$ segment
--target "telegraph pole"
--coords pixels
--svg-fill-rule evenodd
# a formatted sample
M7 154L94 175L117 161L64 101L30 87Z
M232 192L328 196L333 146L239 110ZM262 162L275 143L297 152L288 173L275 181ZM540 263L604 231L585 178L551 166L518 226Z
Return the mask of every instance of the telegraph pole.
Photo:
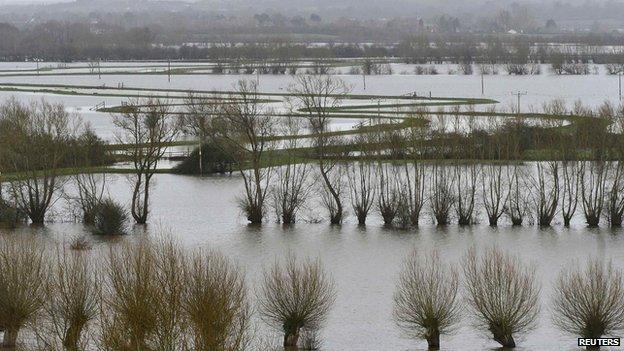
M481 92L483 96L484 94L484 75L482 71L481 73Z
M171 80L171 61L172 60L168 59L168 81L170 84Z
M366 90L366 76L363 72L362 76L363 78L363 89Z
M102 61L98 60L98 77L101 81L101 62Z
M619 72L618 76L619 82L619 99L622 100L622 72Z
M512 93L512 94L517 96L517 114L520 115L521 103L520 105L521 97L528 94L526 93L528 92L515 92L517 93Z

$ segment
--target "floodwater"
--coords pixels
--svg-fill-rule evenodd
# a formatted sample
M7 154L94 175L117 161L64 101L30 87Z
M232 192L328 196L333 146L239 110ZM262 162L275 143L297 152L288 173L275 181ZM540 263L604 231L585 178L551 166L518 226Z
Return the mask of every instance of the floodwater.
M237 197L242 190L242 180L237 176L194 177L162 174L156 176L152 195L150 223L147 228L149 236L168 231L186 247L202 247L218 249L243 267L251 288L259 282L262 268L290 252L313 258L319 257L335 281L338 292L336 303L322 332L323 351L399 350L424 350L426 343L404 338L392 321L392 296L402 260L413 247L424 253L436 249L447 262L457 263L470 247L485 248L495 245L518 255L526 262L535 264L542 285L540 322L538 328L518 340L519 350L576 350L576 337L561 333L551 324L549 302L552 284L561 268L590 258L611 259L619 267L624 266L624 233L605 228L587 229L578 215L572 228L564 228L559 221L552 228L542 229L532 226L513 228L504 219L498 228L488 227L484 213L480 214L481 223L470 227L449 226L441 228L434 225L430 215L426 214L419 228L405 231L384 228L379 217L374 214L366 227L358 227L351 215L342 226L331 226L326 223L315 223L314 219L327 217L316 199L311 199L301 214L301 222L292 227L283 227L270 221L260 227L248 227L237 205ZM560 97L570 104L579 98L592 106L607 100L618 102L618 77L599 75L559 77L543 74L529 77L485 76L486 97L499 100L503 105L517 102L510 92L520 91L529 93L521 100L524 109ZM353 85L355 93L402 94L415 91L436 96L480 97L480 76L421 76L391 75L366 77L367 90L363 91L362 76L340 76ZM174 76L169 84L166 76L106 76L100 80L95 76L31 77L3 77L0 82L52 84L101 85L114 86L120 82L133 87L191 89L229 89L237 79L250 76L208 75ZM88 110L103 100L110 104L120 104L123 98L111 98L1 92L0 100L12 96L24 101L43 98L66 104L71 111L80 114L103 137L110 139L115 132L109 115ZM497 348L497 344L472 328L470 316L466 312L461 327L452 335L442 337L442 348L450 350L481 350ZM48 224L41 234L62 242L85 230L81 225L63 222L66 217L65 202L59 199L54 206L55 223ZM107 178L110 196L127 205L131 194L124 176L112 175ZM288 76L260 76L261 91L282 92L293 79ZM265 327L261 327L259 335L276 335ZM92 238L98 248L110 243Z

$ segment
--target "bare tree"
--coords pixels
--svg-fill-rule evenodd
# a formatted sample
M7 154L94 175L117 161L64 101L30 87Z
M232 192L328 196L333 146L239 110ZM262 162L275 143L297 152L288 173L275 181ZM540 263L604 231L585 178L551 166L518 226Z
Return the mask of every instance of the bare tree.
M598 227L602 214L604 205L607 170L607 163L600 161L588 161L582 163L580 172L581 176L580 184L581 186L581 197L585 216L588 226L593 227Z
M216 127L217 144L233 157L244 182L245 191L241 203L241 207L245 213L249 222L253 224L261 224L265 215L265 201L268 194L272 171L272 167L267 160L275 146L273 138L277 133L277 123L260 98L256 82L242 80L237 83L236 90L231 97L232 103L226 103L222 105L223 110Z
M184 102L186 109L185 113L181 114L181 119L180 124L183 128L184 132L192 135L198 138L198 165L200 174L204 174L205 165L203 164L202 145L214 138L214 129L215 125L214 121L222 114L222 105L228 103L227 98L217 94L205 95L201 95L191 91L188 94Z
M190 349L200 351L241 351L246 350L250 340L249 330L251 313L251 307L249 301L243 272L231 263L223 256L215 252L209 252L195 251L186 265L184 273L185 289L182 303L191 336L191 342Z
M308 180L311 167L308 163L304 162L300 163L295 157L292 152L285 156L287 158L286 165L277 168L276 175L276 180L271 188L274 209L279 222L286 224L290 224L295 223L297 213L305 204L313 188L314 183ZM298 138L301 127L300 120L294 117L286 117L284 129L286 135L290 137L286 145L288 149L294 149L298 147Z
M295 82L289 87L290 99L293 106L305 114L308 120L309 128L313 136L313 146L324 188L323 201L330 213L330 223L335 224L341 224L343 217L343 206L340 188L341 176L336 176L335 173L341 173L341 168L336 160L331 158L332 146L339 144L330 133L330 120L332 111L341 105L342 101L350 90L343 81L329 76L302 75L295 78Z
M43 308L46 301L47 280L48 276L46 259L42 245L38 244L34 239L25 237L10 237L0 234L0 326L4 331L3 340L0 347L11 349L15 348L19 333L26 324L33 321L37 315Z
M581 180L581 172L584 168L579 166L579 162L565 160L562 164L561 168L562 172L562 181L563 179L561 194L561 203L562 215L564 222L564 226L569 227L578 205L578 197L579 187Z
M410 337L427 339L429 350L437 350L440 346L440 335L452 332L461 318L460 311L461 311L458 293L459 287L459 277L457 271L442 262L436 251L425 257L420 257L414 249L405 260L396 290L394 294L394 303L393 316L398 326Z
M22 104L15 100L10 100L0 108L0 121L4 135L0 135L7 149L4 154L6 163L10 171L21 174L18 179L10 183L10 193L20 210L27 214L33 224L43 224L48 210L53 203L59 199L58 195L64 184L64 180L58 176L67 155L69 142L74 136L78 126L76 121L66 112L64 106L59 104L51 104L44 101L27 106Z
M95 320L99 311L99 283L92 265L88 263L92 259L84 252L69 251L64 248L60 248L57 253L57 257L52 268L48 301L44 309L44 315L47 327L37 331L38 337L47 349L55 349L58 340L65 351L77 351L87 349L89 337L89 327Z
M86 174L79 174L74 176L74 183L76 187L77 193L76 197L73 199L81 211L82 219L83 223L91 225L95 223L95 218L98 206L103 202L106 189L106 174L100 174L88 173Z
M533 197L534 204L537 211L537 220L539 226L550 226L556 214L560 193L560 187L559 166L556 161L550 161L545 165L540 162L536 162L536 177L532 178L532 185L537 193Z
M376 193L376 189L374 185L374 173L372 172L373 166L369 163L363 162L359 162L355 165L353 165L348 168L348 177L350 190L351 202L352 207L358 220L358 225L365 225L367 217L374 203Z
M453 175L446 166L434 164L431 174L431 183L429 191L430 193L429 197L432 211L438 225L448 225L450 220L450 213L456 200L454 194L454 179Z
M285 263L276 262L269 270L265 271L258 298L261 316L269 324L284 331L284 348L297 348L302 329L313 330L318 329L326 319L335 299L335 285L323 270L320 261L300 262L292 255L287 258Z
M184 291L184 254L173 241L154 242L142 240L136 243L123 243L121 247L111 247L105 265L107 274L102 286L103 307L99 323L102 333L99 339L99 344L103 350L146 350L150 349L173 350L183 342L183 326L182 298Z
M508 215L513 225L516 226L522 225L525 217L529 214L530 201L530 192L527 191L526 186L527 175L526 170L523 166L516 164L507 168L507 180L509 187L508 194L508 203L507 207Z
M388 164L384 164L380 162L377 168L378 191L377 202L377 206L385 225L391 225L393 222L397 214L399 202L398 183L394 166Z
M179 126L167 102L155 99L149 99L143 104L137 101L131 101L126 107L124 113L114 116L114 124L121 131L117 137L118 141L126 146L129 158L133 166L133 173L130 178L133 185L131 205L131 214L137 224L145 224L148 218L151 183L159 162L166 152L168 144L175 140L179 130Z
M455 204L456 213L459 225L471 225L474 221L474 216L476 200L477 180L479 177L480 170L478 165L474 161L467 164L458 164L454 167L456 183L455 181L457 193Z
M624 331L624 277L622 271L613 267L611 263L605 264L596 260L589 261L584 271L578 268L566 268L561 272L554 288L553 303L553 320L555 325L564 331L582 338L600 338L606 335L613 335ZM587 349L599 349L599 346L593 347L587 345Z
M620 161L616 161L614 166L611 167L612 171L611 175L607 177L608 181L610 182L607 188L608 193L607 196L607 218L611 227L621 227L624 215L624 163Z
M418 226L421 212L426 200L425 177L426 174L424 165L416 161L415 160L412 164L413 171L411 171L408 163L405 164L405 177L403 178L405 182L402 193L405 198L403 201L407 203L407 209L411 226Z
M491 333L494 340L506 348L512 348L516 346L514 336L532 330L535 326L540 311L539 300L540 287L536 277L534 268L525 266L517 257L511 256L496 248L490 248L479 258L475 249L469 250L462 263L467 293L467 301L475 316L477 326L482 329Z
M492 226L496 226L500 217L502 216L505 211L505 205L507 202L508 193L507 192L508 187L504 185L503 166L499 164L491 164L485 165L482 180L483 203L488 217L489 225Z

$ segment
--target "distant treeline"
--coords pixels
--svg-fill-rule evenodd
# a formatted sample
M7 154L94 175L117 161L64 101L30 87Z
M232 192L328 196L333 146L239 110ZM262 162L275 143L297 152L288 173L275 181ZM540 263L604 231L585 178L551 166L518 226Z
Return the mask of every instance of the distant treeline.
M161 45L160 38L164 35L146 27L126 28L112 25L50 21L36 26L21 28L0 22L0 61L45 60L50 61L119 60L164 60L168 59L185 60L264 60L269 59L284 60L332 58L393 57L409 63L437 63L445 62L468 63L520 63L535 62L550 63L554 61L606 63L624 63L624 54L615 49L603 50L601 46L624 46L624 36L619 34L597 34L531 35L434 33L406 36L401 41L394 43L328 43L324 45L314 45L282 39L260 39L253 41L223 41L219 43L179 44Z

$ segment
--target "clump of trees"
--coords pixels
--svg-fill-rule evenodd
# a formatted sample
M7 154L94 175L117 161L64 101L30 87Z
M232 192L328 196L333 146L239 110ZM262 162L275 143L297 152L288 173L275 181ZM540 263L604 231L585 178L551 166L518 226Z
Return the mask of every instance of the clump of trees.
M102 142L87 129L83 129L79 120L65 111L64 105L42 101L30 104L23 104L14 99L10 99L0 106L0 168L6 174L20 174L15 179L5 183L14 208L27 216L33 224L44 224L49 209L60 197L60 190L68 179L59 176L62 168L85 167L102 164L109 161L101 147ZM86 153L92 160L87 163L84 157Z

